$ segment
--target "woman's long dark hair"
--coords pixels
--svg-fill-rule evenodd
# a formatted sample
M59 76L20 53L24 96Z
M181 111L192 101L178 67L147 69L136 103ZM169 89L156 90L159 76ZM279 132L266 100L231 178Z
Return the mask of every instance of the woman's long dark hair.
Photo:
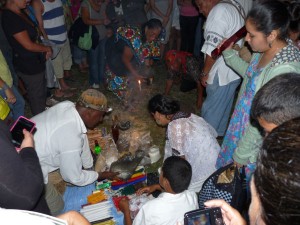
M275 1L270 1L256 2L253 7L249 12L247 16L246 20L250 20L255 26L257 31L264 33L267 37L274 30L279 30L278 39L285 40L288 36L288 32L290 21L290 14L288 8L284 3L277 0L273 0Z
M150 20L143 24L141 28L141 37L142 35L141 39L143 43L144 42L146 41L145 30L146 28L151 29L162 29L162 24L160 20L158 19L150 19Z

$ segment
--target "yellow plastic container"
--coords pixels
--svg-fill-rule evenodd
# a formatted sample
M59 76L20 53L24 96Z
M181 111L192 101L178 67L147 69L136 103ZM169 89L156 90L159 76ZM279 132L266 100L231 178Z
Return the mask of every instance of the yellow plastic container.
M0 119L2 120L6 119L6 118L8 115L10 111L10 109L8 104L0 95Z

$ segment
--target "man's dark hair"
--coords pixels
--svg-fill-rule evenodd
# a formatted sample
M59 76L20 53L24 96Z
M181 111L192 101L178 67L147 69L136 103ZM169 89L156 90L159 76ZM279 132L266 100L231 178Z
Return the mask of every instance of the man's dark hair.
M300 74L292 73L288 73L286 74L280 75L274 78L264 85L256 94L252 103L251 110L251 115L254 120L261 118L265 120L270 123L275 123L273 124L279 125L286 121L300 116Z
M172 189L175 193L180 193L187 189L189 186L191 179L192 173L192 169L190 163L184 159L180 157L176 156L172 156L167 158L164 162L162 167L163 177L167 179L169 182Z
M257 167L254 173L254 184L260 200L261 206L261 216L266 225L298 225L300 221L300 193L299 195L300 180L300 117L299 117L282 124L273 130L264 140L262 148L259 153L257 163Z
M159 94L157 94L150 99L148 103L148 109L150 113L155 113L156 111L164 115L172 115L179 111L180 110L180 106L178 102L166 96Z
M254 3L253 7L249 12L247 16L246 20L250 20L255 26L257 31L261 32L267 36L274 30L279 30L278 39L285 40L288 36L288 30L290 22L290 14L286 4L277 0L271 1L262 1Z

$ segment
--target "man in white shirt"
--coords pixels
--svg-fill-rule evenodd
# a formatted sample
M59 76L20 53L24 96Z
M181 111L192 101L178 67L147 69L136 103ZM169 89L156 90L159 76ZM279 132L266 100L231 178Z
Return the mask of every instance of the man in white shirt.
M156 198L148 201L142 206L133 221L131 221L128 200L121 200L119 205L121 210L124 214L124 225L172 225L183 224L184 214L189 211L197 209L198 205L197 197L195 192L187 190L191 180L192 172L192 168L188 161L178 156L171 156L164 161L159 180L159 184L152 185L138 190L138 194L146 193L151 193L157 190L164 191Z
M107 98L100 92L93 89L88 89L82 93L76 104L69 101L64 101L37 115L32 118L36 125L37 130L34 136L36 150L41 166L44 177L44 182L46 185L46 199L52 215L56 215L62 210L64 205L62 197L50 182L48 182L48 174L59 169L62 178L67 182L77 186L84 186L92 183L98 179L106 178L114 176L114 173L107 172L99 173L89 170L85 170L93 167L93 160L89 146L87 135L87 128L93 129L102 121L107 109Z
M244 21L243 17L245 17L244 11L239 3L234 0L225 1L215 0L196 0L197 5L201 13L207 18L205 26L204 37L205 41L201 51L205 54L205 60L203 70L201 74L201 84L206 87L207 96L202 106L201 115L208 123L214 127L218 134L218 136L224 136L226 130L229 117L231 112L235 91L240 82L240 77L231 69L226 65L222 56L215 60L211 56L211 52L225 39L230 37L244 25Z

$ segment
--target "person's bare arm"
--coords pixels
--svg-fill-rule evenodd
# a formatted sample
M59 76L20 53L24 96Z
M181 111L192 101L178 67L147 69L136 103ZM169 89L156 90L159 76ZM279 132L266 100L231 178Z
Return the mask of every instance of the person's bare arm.
M46 54L46 59L50 58L52 54L52 48L48 46L46 46L32 42L29 36L27 31L25 29L24 31L14 34L13 37L27 50L33 52L45 52Z
M90 17L90 13L88 8L86 7L82 7L81 10L81 16L84 23L88 25L100 25L104 24L104 20L91 19Z
M151 9L160 17L163 18L166 16L156 7L155 0L150 0L150 5Z
M168 7L166 15L168 17L170 17L171 14L173 9L173 2L174 1L170 0L168 2Z
M41 31L44 38L48 40L48 37L44 29L43 18L42 20L42 15L44 11L44 6L41 1L42 0L33 0L31 4L34 10L36 19L37 19L40 31Z
M137 79L141 79L141 77L135 69L131 63L132 57L133 59L133 54L131 49L129 47L125 46L124 49L122 57L122 60L127 69L129 70L132 75L133 76Z
M14 94L11 88L0 78L0 87L2 90L3 88L6 96L6 100L7 102L12 104L16 102L16 99Z
M141 194L147 193L147 195L149 195L155 191L163 191L162 186L161 188L160 184L155 184L153 185L152 185L141 188L137 191L137 195L143 195Z
M127 225L132 225L132 222L130 214L129 203L127 199L121 199L119 203L119 207L122 212L123 212L124 216L124 224Z
M205 76L201 77L201 82L204 87L206 87L207 83L206 85L207 78L208 80L208 75L216 60L215 60L210 56L206 54L203 70L202 71L204 75L205 73Z

